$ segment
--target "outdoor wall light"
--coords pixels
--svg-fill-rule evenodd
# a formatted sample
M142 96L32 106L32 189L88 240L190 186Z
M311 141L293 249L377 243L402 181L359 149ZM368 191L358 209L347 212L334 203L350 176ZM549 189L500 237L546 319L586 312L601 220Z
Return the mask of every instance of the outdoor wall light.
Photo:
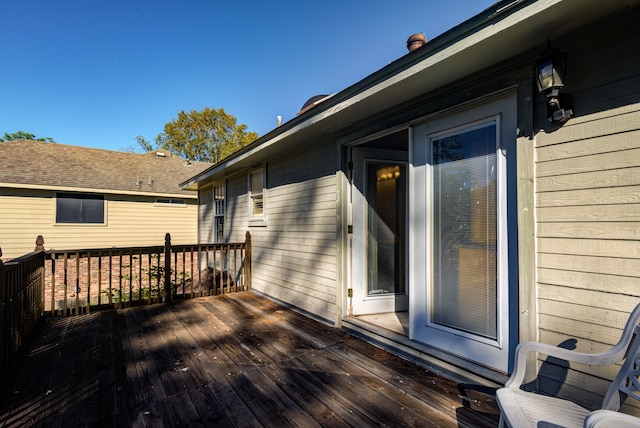
M548 40L546 49L536 64L537 84L539 92L545 96L547 100L547 117L550 122L555 123L562 123L573 116L571 95L566 94L560 94L560 90L564 88L564 82L566 75L566 60L567 54L562 52L558 49L551 46L551 42Z

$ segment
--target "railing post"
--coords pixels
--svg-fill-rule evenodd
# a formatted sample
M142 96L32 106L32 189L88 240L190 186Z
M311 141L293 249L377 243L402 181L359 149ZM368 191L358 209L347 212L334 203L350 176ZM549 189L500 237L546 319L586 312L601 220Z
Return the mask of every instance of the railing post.
M42 251L45 249L44 246L44 239L42 235L38 235L36 239L36 246L34 250L35 251Z
M42 311L40 312L44 313L45 309L45 302L46 272L46 267L47 259L45 251L44 243L45 243L44 239L42 235L38 235L36 239L36 246L34 251L43 251L43 265L42 276L43 280L40 299L41 298Z
M165 237L164 256L164 278L165 298L165 302L169 303L172 301L171 278L171 238L170 233L166 233Z
M245 272L246 290L251 290L251 236L249 231L247 231L245 237L245 263L244 268Z
M0 374L5 372L8 359L6 358L7 352L7 344L9 336L5 330L5 310L6 288L7 288L5 267L2 260L2 251L0 247Z

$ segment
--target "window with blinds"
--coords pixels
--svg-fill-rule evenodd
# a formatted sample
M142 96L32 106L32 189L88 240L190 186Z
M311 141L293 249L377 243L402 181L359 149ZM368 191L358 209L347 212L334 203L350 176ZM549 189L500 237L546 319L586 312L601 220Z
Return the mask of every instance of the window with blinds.
M433 276L431 322L491 339L497 338L497 193L497 121L491 121L434 138L430 142L432 165L432 256Z
M215 243L225 243L224 234L225 201L225 182L214 185L213 190L214 218L214 235Z
M249 221L265 221L264 200L264 172L263 168L253 171L249 175Z

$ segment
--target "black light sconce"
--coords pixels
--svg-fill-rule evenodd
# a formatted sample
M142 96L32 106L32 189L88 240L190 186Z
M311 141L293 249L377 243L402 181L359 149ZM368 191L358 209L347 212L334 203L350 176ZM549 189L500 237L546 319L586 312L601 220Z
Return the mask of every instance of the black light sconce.
M567 54L551 46L551 42L548 40L546 49L536 64L537 83L539 92L545 96L547 100L547 117L550 122L555 123L563 123L573 116L573 108L572 97L568 94L560 94L560 90L564 88L564 83L566 75L566 60Z

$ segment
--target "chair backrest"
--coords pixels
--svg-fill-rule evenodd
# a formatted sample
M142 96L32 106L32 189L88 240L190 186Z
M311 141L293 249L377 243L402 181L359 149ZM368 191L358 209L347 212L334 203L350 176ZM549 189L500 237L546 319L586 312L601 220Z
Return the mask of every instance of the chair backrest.
M633 333L627 351L625 361L608 390L603 401L602 409L609 410L618 411L628 396L640 401L640 337L639 312L640 305L638 305L630 317L623 334L623 338L629 327L633 329Z

